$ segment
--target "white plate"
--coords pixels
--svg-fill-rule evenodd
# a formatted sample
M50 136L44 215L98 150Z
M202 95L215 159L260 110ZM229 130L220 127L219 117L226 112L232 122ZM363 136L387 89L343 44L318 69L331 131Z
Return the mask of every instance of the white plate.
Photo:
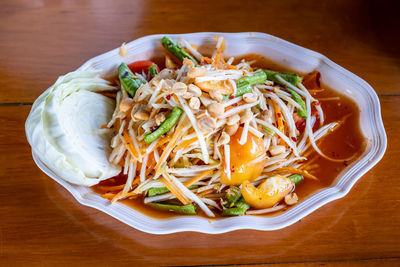
M360 127L367 140L366 150L357 161L347 167L337 178L329 188L322 189L308 197L292 208L281 214L267 217L245 216L222 218L212 220L196 216L184 216L167 219L155 219L121 203L110 205L109 201L96 194L89 188L73 185L61 179L41 162L37 155L33 154L33 158L40 169L68 190L80 203L100 210L133 227L145 232L157 234L164 234L185 231L192 231L216 234L241 229L276 230L290 225L327 203L346 195L355 183L359 179L381 159L385 151L387 143L386 135L381 118L379 100L373 88L362 79L334 63L323 55L267 34L250 32L244 33L218 33L207 32L201 33L170 35L174 40L181 36L190 42L207 49L213 47L215 42L213 36L220 35L225 38L227 46L226 54L231 57L251 53L261 54L275 62L298 72L305 73L317 70L321 73L322 82L332 88L340 88L344 94L355 100L360 110ZM159 42L164 35L151 35L134 40L126 45L130 55L126 58L119 57L118 48L91 59L81 66L78 70L85 70L92 69L101 70L104 76L115 75L118 65L123 61L130 62L144 59L164 53L160 47ZM31 133L27 132L28 143Z

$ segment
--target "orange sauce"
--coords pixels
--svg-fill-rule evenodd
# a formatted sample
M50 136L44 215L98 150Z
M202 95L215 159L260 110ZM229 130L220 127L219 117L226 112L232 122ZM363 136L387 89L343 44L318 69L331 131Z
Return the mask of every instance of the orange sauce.
M321 157L314 151L306 157L310 160L317 156L317 158L312 164L315 168L309 171L320 180L316 181L306 179L300 184L296 186L295 191L301 201L311 194L323 188L330 187L337 177L348 165L357 160L364 150L366 145L365 138L360 131L359 122L359 116L360 112L356 103L351 99L340 92L340 88L332 89L322 84L321 87L324 91L313 94L313 98L321 99L320 104L325 116L324 124L339 121L346 115L351 114L339 128L334 131L317 143L320 149L326 154L334 158L346 158L355 155L351 161L347 162L333 162ZM166 211L161 211L150 208L143 203L143 197L135 199L128 199L122 200L123 203L151 217L162 219L180 216ZM259 55L254 54L250 54L236 58L235 63L238 63L243 57L247 61L255 60L253 67L282 71L291 71ZM127 178L123 176L112 181L110 180L104 181L100 184L111 185L122 184ZM152 60L161 66L165 65L162 58L156 58ZM333 97L339 97L339 99L325 101L324 98L331 98ZM270 214L261 216L276 216L277 212ZM98 193L105 193L97 190L95 185L94 191ZM200 210L199 216L205 216ZM314 131L318 128L319 127L314 127ZM315 123L319 125L319 120Z

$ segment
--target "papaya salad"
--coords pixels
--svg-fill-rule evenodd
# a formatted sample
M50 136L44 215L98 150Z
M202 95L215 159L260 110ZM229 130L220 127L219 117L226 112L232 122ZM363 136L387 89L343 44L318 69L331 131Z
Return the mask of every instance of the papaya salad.
M139 61L128 64L122 62L118 68L117 86L121 89L115 95L116 107L110 121L104 127L113 131L109 161L122 169L121 174L93 186L112 202L125 199L137 199L151 208L189 215L201 213L212 218L217 215L228 216L272 213L296 204L299 200L296 189L302 183L320 181L313 173L316 158L321 158L334 162L347 162L355 157L340 158L324 153L319 147L321 140L340 127L349 116L344 116L335 122L325 123L325 116L319 100L313 96L313 91L319 91L319 72L314 72L303 77L295 73L253 67L254 62L224 57L225 42L223 37L215 37L215 51L210 55L202 55L196 47L183 39L175 40L165 36L160 41L165 51L165 68L161 69L152 61ZM125 54L125 47L121 47L120 54Z

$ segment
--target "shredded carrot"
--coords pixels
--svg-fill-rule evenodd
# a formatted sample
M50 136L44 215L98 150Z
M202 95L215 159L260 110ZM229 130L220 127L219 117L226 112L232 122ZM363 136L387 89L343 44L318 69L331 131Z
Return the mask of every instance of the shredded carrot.
M121 190L117 193L112 196L110 195L105 196L105 198L107 198L111 200L111 203L115 203L114 202L125 198L134 196L139 194L134 193L132 192L128 192L124 194L123 193L123 187L122 190ZM140 177L136 177L132 182L131 187L134 188L135 186L135 185L139 184L140 180Z
M227 63L225 63L226 68L229 69L237 70L237 67L229 64Z
M207 64L212 64L212 60L208 57L203 57L202 56L201 61L206 63Z
M215 191L214 189L210 189L206 190L198 194L196 195L201 198L208 194L209 194Z
M219 69L223 69L220 58L221 58L221 57L220 53L216 53L218 54L215 54L213 63L212 64L215 68Z
M135 185L139 184L140 180L140 178L138 175L132 182L132 189Z
M234 105L229 106L224 109L224 112L226 112L231 109L245 104L247 103L242 100L237 103L236 104L238 105L232 106Z
M148 152L149 153L153 152L153 151L166 143L171 139L170 136L166 136L164 137L159 139L158 143L156 145L153 149ZM142 152L147 154L147 151L145 150Z
M115 203L114 202L128 197L136 196L138 196L140 195L132 192L130 192L123 194L122 193L122 189L121 191L117 193L113 198L112 196L111 203Z
M285 127L283 123L282 114L282 113L278 104L274 101L272 101L276 116L275 116L278 128L278 130L282 132L283 133L285 133ZM285 143L284 140L281 139L280 142L281 145L286 145L286 141Z
M302 155L302 157L308 157L312 152L313 154L314 150L309 148L305 151L304 152Z
M102 191L108 192L113 191L117 191L123 189L125 185L124 184L122 185L108 186L98 185L97 184L96 189L98 189Z
M305 167L306 167L315 161L319 158L318 154L317 156L315 156L311 159L307 161L307 162L300 166L299 169L305 169Z
M278 129L279 131L284 132L284 127L282 117L282 113L278 104L274 101L272 101L273 103L274 108L276 116L276 118Z
M186 197L183 195L176 189L174 185L169 182L168 180L163 177L160 180L169 190L176 198L182 202L182 204L187 205L191 203L191 200Z
M119 191L111 200L111 203L113 203L118 200L121 199L122 191L123 190Z
M134 146L133 147L133 142L130 137L127 131L125 129L121 135L125 143L128 150L133 158L136 160L138 159L139 155Z
M199 175L184 183L186 184L183 184L187 187L188 187L192 185L202 179L207 175L213 171L212 168L211 170L207 170L203 172Z
M185 140L180 143L174 148L174 152L175 152L183 148L185 149L189 147L192 143L196 142L198 139L197 137L193 137L193 138ZM202 135L204 136L208 135L206 134Z
M308 90L310 94L314 94L317 93L322 92L325 90L323 89L316 89L312 90Z
M111 200L116 194L114 193L107 193L100 195L104 198Z
M320 164L316 163L314 164L308 165L307 168L305 168L303 169L307 171L310 172L320 167Z
M154 155L154 153L151 153L148 159L147 166L147 168L145 174L147 176L152 172L154 167L155 167L156 163Z
M199 138L196 137L186 140L183 141L177 145L174 149L174 151L177 151L183 148L187 148L194 142L198 140L198 139Z

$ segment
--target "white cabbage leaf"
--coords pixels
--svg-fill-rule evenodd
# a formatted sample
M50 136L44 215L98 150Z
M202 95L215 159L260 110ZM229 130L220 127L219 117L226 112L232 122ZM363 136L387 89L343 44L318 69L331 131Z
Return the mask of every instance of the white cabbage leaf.
M119 174L121 168L109 162L108 157L111 151L110 144L112 133L109 129L100 129L110 120L115 107L115 101L96 92L108 90L117 90L109 82L99 77L97 72L89 71L76 71L59 78L55 84L41 95L34 103L30 114L26 122L26 133L33 150L43 163L61 178L69 182L80 185L91 186L96 184L103 180Z

